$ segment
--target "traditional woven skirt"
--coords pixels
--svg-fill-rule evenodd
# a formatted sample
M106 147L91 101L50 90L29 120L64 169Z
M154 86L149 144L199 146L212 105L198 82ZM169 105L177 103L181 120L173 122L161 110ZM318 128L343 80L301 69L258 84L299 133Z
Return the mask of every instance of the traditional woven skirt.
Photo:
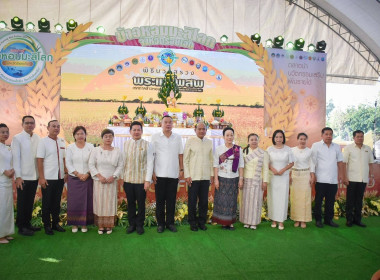
M0 238L14 234L14 213L13 198L13 194L12 185L8 185L10 186L0 186Z
M263 193L261 183L261 179L259 184L252 178L244 178L244 188L243 186L241 201L240 206L239 219L243 224L252 225L257 225L261 223L261 218L263 198Z
M214 202L214 207L213 211L212 222L217 223L223 225L230 225L235 223L236 219L237 203L238 187L239 177L233 178L227 178L219 177L219 190L215 189Z
M84 182L80 180L77 177L69 176L67 185L68 189L67 196L67 225L77 225L84 226L89 225L94 223L93 204L93 181L90 177Z
M111 228L115 226L116 217L117 213L117 183L116 179L112 184L102 184L99 180L94 180L94 190L93 199L94 217L95 225L101 228Z
M290 188L290 204L291 202L290 211L290 218L295 221L306 222L312 221L311 206L311 187L309 182L310 178L310 171L306 170L302 171L292 170L292 184Z

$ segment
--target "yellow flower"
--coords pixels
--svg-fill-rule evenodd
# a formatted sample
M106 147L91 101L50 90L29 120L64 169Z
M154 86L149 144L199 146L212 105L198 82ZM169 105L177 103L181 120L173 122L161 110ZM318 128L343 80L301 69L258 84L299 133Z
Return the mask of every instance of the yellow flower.
M200 104L202 100L203 99L198 99L196 100L198 104Z
M266 219L266 210L264 206L262 206L262 212L261 217L262 219Z
M372 201L372 203L375 207L376 205L377 210L380 211L380 202L376 201Z
M164 111L175 113L180 113L181 111L181 109L179 108L166 108L166 110Z
M141 102L143 100L143 96L139 96L138 98Z
M218 104L222 103L221 102L221 99L217 99L216 102Z
M38 206L33 210L32 215L32 217L37 217L39 212L40 212L41 208L42 207Z
M127 98L127 96L125 95L121 98L125 101Z

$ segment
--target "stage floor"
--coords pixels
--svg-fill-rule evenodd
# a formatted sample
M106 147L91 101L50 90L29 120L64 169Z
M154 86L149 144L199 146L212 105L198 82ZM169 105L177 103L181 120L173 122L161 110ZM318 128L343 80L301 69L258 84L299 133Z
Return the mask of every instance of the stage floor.
M98 235L95 228L90 228L88 233L71 233L70 229L65 233L57 233L52 237L38 231L34 237L25 237L16 234L13 242L0 246L0 279L74 279L235 279L370 279L373 273L380 268L380 216L362 219L369 226L363 229L356 226L348 229L343 218L337 220L341 227L317 229L313 222L306 229L294 228L291 221L285 222L285 230L272 229L269 222L262 223L256 231L243 228L242 224L238 223L235 231L221 230L220 226L209 226L207 231L190 232L189 226L180 226L178 234L166 231L162 234L157 234L156 227L146 228L145 235L139 236L135 233L126 236L124 228L116 227L111 235Z

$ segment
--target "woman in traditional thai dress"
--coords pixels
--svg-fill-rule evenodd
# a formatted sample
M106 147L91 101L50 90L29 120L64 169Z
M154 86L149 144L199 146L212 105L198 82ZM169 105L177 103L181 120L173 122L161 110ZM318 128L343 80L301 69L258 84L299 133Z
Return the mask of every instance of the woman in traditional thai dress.
M72 232L75 233L78 231L78 226L81 226L81 232L87 232L87 225L93 224L94 220L93 211L93 179L91 178L88 164L90 155L95 146L86 142L86 129L82 126L77 126L72 133L75 140L75 143L69 145L66 150L66 166L68 170L69 176L67 185L68 189L67 198L67 224L72 226Z
M270 146L267 150L269 157L269 168L272 172L272 174L268 188L267 196L268 206L268 216L272 221L271 227L276 228L279 222L279 229L283 231L284 227L283 223L287 218L289 194L289 169L293 167L294 163L294 160L291 148L285 145L285 133L281 130L277 130L273 133L272 140L273 146Z
M295 221L294 226L298 227L300 224L302 228L306 228L306 222L312 221L311 206L311 191L315 176L314 174L315 170L315 165L313 161L312 152L308 147L306 147L308 136L304 133L299 133L297 137L298 145L292 149L295 161L295 163L291 171L290 201L291 202L290 211L290 218Z
M103 144L95 148L91 153L89 163L89 167L93 180L94 178L93 199L93 204L95 225L98 226L98 233L102 235L105 231L108 235L112 233L112 229L115 225L117 210L117 181L121 174L123 167L123 157L118 147L112 147L112 143L114 138L114 132L109 129L104 129L101 134Z
M248 146L243 150L244 162L244 185L242 190L242 194L240 206L239 219L244 225L245 228L256 229L256 226L261 223L261 218L263 198L263 194L266 188L267 188L269 168L269 157L267 152L258 147L259 135L253 133L248 136Z
M234 129L228 127L223 130L223 135L225 144L217 147L214 154L214 181L215 189L213 214L212 221L215 223L221 224L223 229L234 230L233 224L236 220L237 202L238 188L243 188L243 175L244 161L241 147L233 143L234 137Z
M12 179L15 173L12 167L12 157L11 148L5 145L6 140L8 140L9 136L9 128L4 123L0 123L0 244L4 244L9 243L9 240L14 240L10 235L14 234L14 215L13 198Z

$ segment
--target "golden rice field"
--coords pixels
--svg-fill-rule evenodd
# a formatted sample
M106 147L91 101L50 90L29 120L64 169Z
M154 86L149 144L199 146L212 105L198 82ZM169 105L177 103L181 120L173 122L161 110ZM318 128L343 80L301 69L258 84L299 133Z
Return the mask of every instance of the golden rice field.
M69 101L60 101L60 110L61 124L66 141L73 142L72 131L78 125L82 125L86 127L88 135L87 141L93 143L101 143L100 132L107 126L110 115L115 115L118 107L122 103L110 102L91 102ZM250 133L254 132L260 134L263 129L263 124L264 108L228 107L221 106L225 113L224 119L232 123L235 130L236 140L237 144L242 145L246 145L247 141L246 137ZM165 109L165 105L161 104L144 104L148 112L156 111L162 113ZM212 120L212 111L217 106L206 106L202 105L207 122ZM192 113L197 105L180 105L179 107L185 112ZM126 103L130 112L129 116L134 117L134 112L139 103Z

